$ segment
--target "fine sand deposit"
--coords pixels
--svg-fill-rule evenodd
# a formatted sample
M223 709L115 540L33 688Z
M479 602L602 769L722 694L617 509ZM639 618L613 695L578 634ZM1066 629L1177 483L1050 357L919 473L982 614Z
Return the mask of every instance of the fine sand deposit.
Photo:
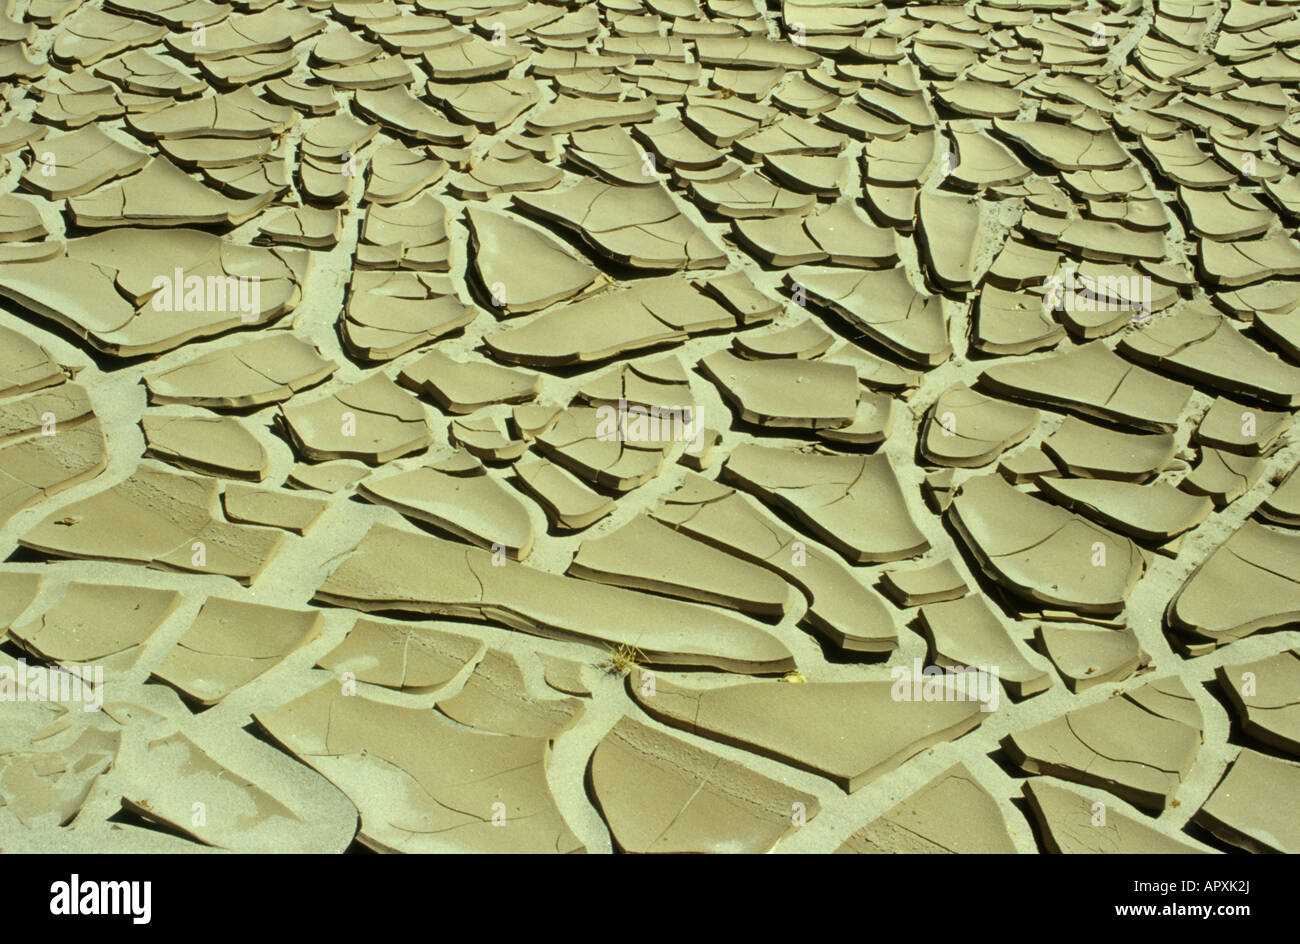
M927 4L726 0L7 0L0 21L0 850L102 852L1231 852L1300 852L1300 448L1292 422L1300 403L1300 3L1175 0L996 0Z

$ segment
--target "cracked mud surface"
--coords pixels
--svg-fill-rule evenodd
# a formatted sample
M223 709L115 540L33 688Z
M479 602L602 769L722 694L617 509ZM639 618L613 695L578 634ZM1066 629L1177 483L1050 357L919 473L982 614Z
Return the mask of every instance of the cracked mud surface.
M1300 452L1291 426L1300 398L1300 3L1173 0L996 0L927 4L726 0L12 0L0 4L0 843L2 851L805 852L1300 852Z

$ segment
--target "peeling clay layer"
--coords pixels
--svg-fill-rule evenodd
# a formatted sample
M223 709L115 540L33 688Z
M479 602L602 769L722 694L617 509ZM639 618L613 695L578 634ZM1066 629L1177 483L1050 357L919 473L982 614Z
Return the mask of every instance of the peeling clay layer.
M16 853L513 853L1208 854L1300 851L1300 443L1300 24L1283 0L864 0L26 0L0 15L0 733L0 847Z

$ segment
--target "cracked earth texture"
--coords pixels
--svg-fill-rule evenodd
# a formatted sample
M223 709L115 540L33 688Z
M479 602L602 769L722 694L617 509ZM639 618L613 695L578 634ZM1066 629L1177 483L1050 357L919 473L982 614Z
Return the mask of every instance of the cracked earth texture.
M1300 449L1291 426L1300 401L1300 3L1176 0L989 0L927 4L729 0L6 0L0 10L0 842L3 851L316 852L1291 852L1300 850Z

